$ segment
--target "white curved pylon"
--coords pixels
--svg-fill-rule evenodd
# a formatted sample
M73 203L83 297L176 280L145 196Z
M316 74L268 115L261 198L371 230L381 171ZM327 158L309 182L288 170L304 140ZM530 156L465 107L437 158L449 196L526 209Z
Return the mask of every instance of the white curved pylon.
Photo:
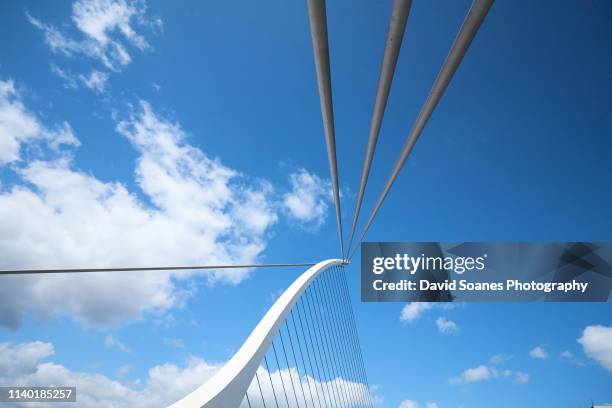
M331 266L344 264L339 258L320 262L310 268L293 282L268 311L236 354L208 381L191 393L173 404L168 408L235 408L239 407L258 368L277 332L294 305L313 280L322 272Z

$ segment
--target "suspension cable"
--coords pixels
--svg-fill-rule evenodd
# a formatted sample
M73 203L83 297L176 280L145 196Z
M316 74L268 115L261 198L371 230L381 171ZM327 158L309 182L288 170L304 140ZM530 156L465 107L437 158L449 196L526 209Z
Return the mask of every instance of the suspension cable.
M288 263L286 264L253 264L231 265L210 265L202 266L198 265L190 266L173 266L151 267L120 267L114 268L110 267L104 268L86 268L64 269L33 269L11 270L0 270L0 275L14 275L37 274L72 273L107 272L123 272L138 271L193 270L226 269L259 268L294 267L313 266L317 263Z
M341 216L338 178L333 110L329 53L326 11L325 0L307 0L309 19L316 69L318 88L325 135L329 168L330 173L334 199L338 232L341 248L342 258L344 258L344 247Z
M391 173L362 232L357 245L348 259L350 259L363 239L371 224L410 153L456 71L487 14L494 0L473 0L472 4L455 39L448 55L413 126Z
M378 83L375 102L372 114L367 146L364 159L357 198L356 204L354 212L350 237L348 247L348 252L350 252L356 228L372 162L392 82L412 1L410 0L394 0L393 7L390 19L381 68Z

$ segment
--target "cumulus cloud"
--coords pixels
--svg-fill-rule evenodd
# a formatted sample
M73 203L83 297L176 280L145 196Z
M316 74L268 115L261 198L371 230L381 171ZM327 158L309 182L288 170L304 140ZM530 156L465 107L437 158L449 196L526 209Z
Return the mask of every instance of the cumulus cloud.
M294 173L290 174L289 179L291 186L291 191L285 194L283 198L283 204L289 219L297 222L308 228L319 228L325 221L331 196L331 186L329 182L323 180L316 175L311 173L304 169L299 169Z
M63 145L80 145L68 123L64 122L53 128L44 127L34 113L26 109L13 82L0 80L0 166L19 161L22 158L20 154L23 146L31 146L36 143L42 143L54 150L58 150Z
M497 369L497 368L484 365L479 365L479 366L465 370L459 375L449 379L449 383L453 385L467 384L488 381L495 378L500 378L513 379L514 384L526 384L529 380L529 374L519 371L514 372L514 371L506 369Z
M530 350L529 354L532 358L537 359L543 360L548 358L548 352L542 347L544 346L537 346Z
M66 34L55 27L27 14L30 23L42 31L46 42L52 52L59 53L68 56L80 54L99 60L103 65L112 70L117 71L132 61L127 46L132 46L140 50L148 49L149 45L144 36L136 31L135 26L161 26L161 19L149 19L146 14L146 1L104 0L77 0L72 7L72 21L79 34L78 39Z
M5 268L48 268L170 265L254 263L267 245L267 230L276 222L277 216L270 199L272 188L269 183L251 180L187 143L182 127L155 114L149 104L143 102L133 115L117 124L118 132L131 142L138 154L135 176L142 198L119 182L102 181L75 168L67 157L50 160L34 160L14 169L18 180L11 188L0 192L0 256ZM17 328L28 309L40 318L68 315L88 325L107 325L138 318L145 312L163 312L172 307L181 306L192 292L179 283L197 272L187 271L176 273L104 273L85 275L24 276L5 276L0 287L0 325ZM0 155L5 162L17 160L21 144L42 132L52 146L65 141L77 142L56 131L52 139L33 115L28 114L19 101L3 98L0 113ZM219 282L237 284L248 276L249 270L199 271L212 284ZM14 94L12 83L2 82L3 93Z
M143 386L136 384L128 385L99 374L74 371L62 365L46 360L55 354L53 344L38 341L18 344L0 343L0 384L18 384L22 386L37 386L43 384L51 384L77 386L78 406L85 408L105 406L118 408L161 407L166 406L192 391L212 376L221 366L216 364L211 364L200 358L190 356L183 366L168 364L154 366L149 371ZM125 375L130 371L126 365L118 368L118 374ZM53 407L58 403L36 403L42 407ZM7 407L17 407L23 405L10 403Z
M436 321L436 325L438 329L439 332L443 334L455 334L459 332L459 328L455 322L444 317L439 317Z
M592 325L586 327L583 331L582 336L577 340L581 345L586 355L597 362L604 368L612 373L612 327L600 325Z

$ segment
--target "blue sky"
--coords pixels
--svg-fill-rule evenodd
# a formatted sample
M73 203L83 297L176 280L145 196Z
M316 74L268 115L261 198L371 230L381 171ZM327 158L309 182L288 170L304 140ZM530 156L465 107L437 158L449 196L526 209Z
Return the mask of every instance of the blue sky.
M4 267L40 267L175 264L251 261L289 262L314 261L339 256L306 8L303 2L245 2L238 7L227 2L135 3L83 0L71 3L3 2L0 8L0 257ZM367 236L371 241L612 241L611 80L612 56L609 51L611 4L602 1L519 4L498 0L491 11ZM158 384L172 385L177 396L196 378L206 377L231 356L276 297L301 271L280 269L168 277L164 274L76 278L5 278L0 288L0 357L1 382L87 379L87 384L117 384L117 394L90 394L92 406L137 399L154 403L171 399ZM357 300L359 267L355 262L348 269L366 365L381 406L461 407L508 406L587 406L591 399L612 402L612 309L609 304L469 304L449 309L434 307L424 310L402 304L360 304ZM333 1L327 7L344 223L350 224L390 9L391 1ZM469 1L437 2L414 1L364 202L363 215L370 211L469 6Z

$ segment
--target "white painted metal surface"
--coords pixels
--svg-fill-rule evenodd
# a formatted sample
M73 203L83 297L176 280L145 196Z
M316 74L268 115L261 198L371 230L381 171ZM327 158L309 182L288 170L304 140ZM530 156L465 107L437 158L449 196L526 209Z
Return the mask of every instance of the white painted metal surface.
M236 354L207 382L188 395L173 404L168 408L237 408L243 399L252 380L262 360L277 332L294 305L313 280L322 272L333 265L340 265L344 262L338 258L321 262L310 268L294 281L291 285L272 306Z

